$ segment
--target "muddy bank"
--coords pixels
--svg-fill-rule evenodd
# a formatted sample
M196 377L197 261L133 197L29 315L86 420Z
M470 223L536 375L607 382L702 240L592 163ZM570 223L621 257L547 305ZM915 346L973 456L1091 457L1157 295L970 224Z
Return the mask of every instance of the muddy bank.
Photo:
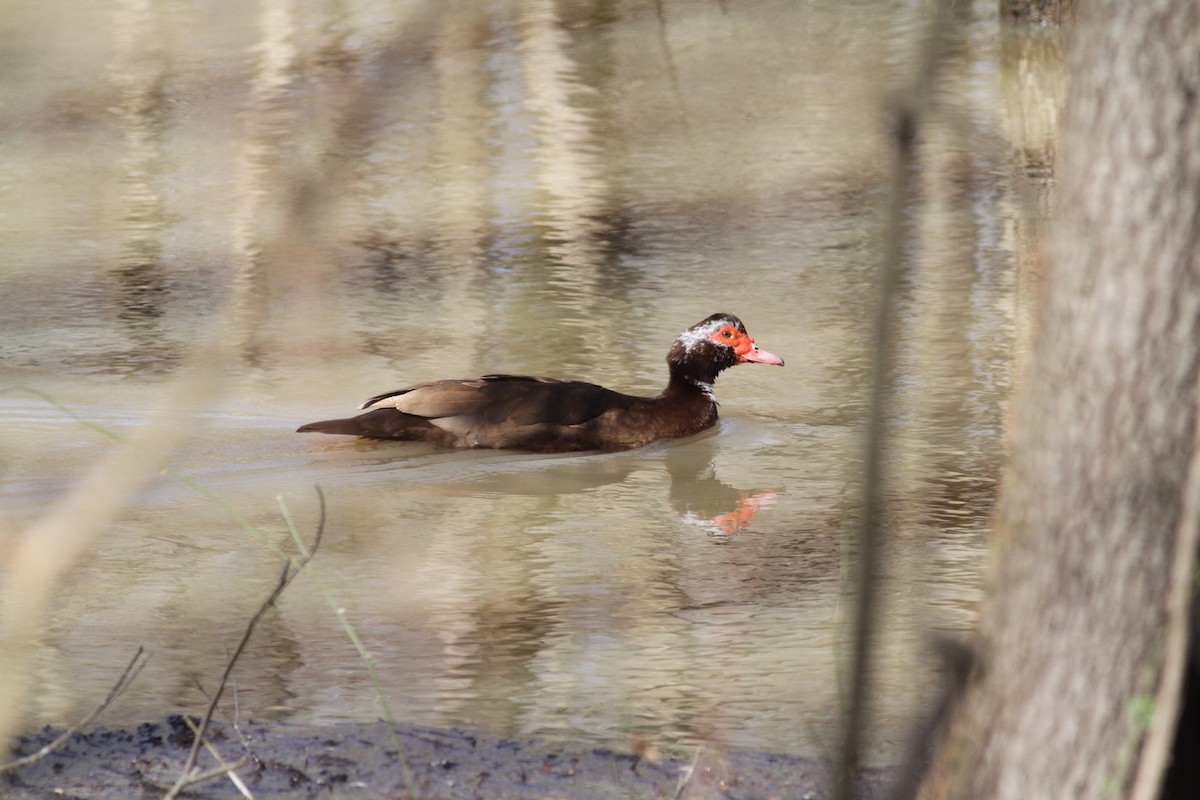
M829 796L828 766L813 760L755 752L703 752L682 757L662 756L655 763L632 755L568 743L502 739L463 731L403 726L394 732L384 723L312 727L270 723L247 723L238 727L213 724L210 737L227 762L249 759L237 772L254 797L406 798L562 798L583 800L593 798L821 798ZM32 765L0 778L0 797L19 800L49 798L99 798L115 800L161 797L174 783L191 743L191 734L183 720L177 717L131 730L98 729L74 735L64 747ZM184 798L239 798L243 796L227 777L219 777L188 788ZM49 730L17 740L15 757L34 752L57 735ZM863 798L883 798L885 773L873 772L865 777ZM206 753L200 761L203 769L215 763Z

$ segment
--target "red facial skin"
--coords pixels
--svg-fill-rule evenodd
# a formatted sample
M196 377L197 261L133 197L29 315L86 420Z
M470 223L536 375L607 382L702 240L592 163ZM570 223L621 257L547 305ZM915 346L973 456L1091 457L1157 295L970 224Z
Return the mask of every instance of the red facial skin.
M777 365L784 365L783 359L759 348L753 338L742 332L732 325L723 325L712 333L709 338L713 341L733 348L738 357L738 363L750 362Z

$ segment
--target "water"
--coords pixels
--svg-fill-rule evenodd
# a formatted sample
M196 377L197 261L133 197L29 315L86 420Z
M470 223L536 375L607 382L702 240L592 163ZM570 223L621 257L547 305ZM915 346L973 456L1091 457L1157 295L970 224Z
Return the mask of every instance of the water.
M703 742L814 754L834 742L846 651L846 535L856 519L869 318L886 176L883 99L910 71L920 28L917 9L901 3L465 3L125 3L110 7L52 3L8 20L9 67L0 75L7 119L1 138L0 384L35 387L83 419L127 436L202 342L219 336L232 345L212 395L176 411L194 435L170 466L208 494L167 475L148 486L61 589L29 702L30 725L70 722L98 700L138 644L154 652L150 665L104 720L118 725L202 706L244 624L278 577L277 547L294 552L280 503L306 538L316 525L315 483L327 493L330 514L314 577L300 579L265 620L238 667L226 712L302 723L378 719L384 706L341 621L362 637L392 713L404 721L626 745L635 733L668 748ZM873 761L894 761L913 709L937 685L925 635L970 628L979 590L1014 356L1016 207L1002 125L993 3L966 10L961 42L923 158L928 182L914 268L904 286L901 360ZM664 354L678 332L715 311L732 311L787 367L742 366L721 376L722 423L713 433L626 453L587 456L453 451L291 433L301 423L350 413L364 398L420 380L507 371L579 378L650 395L665 383ZM9 532L28 526L112 446L110 440L32 393L0 393L0 499Z

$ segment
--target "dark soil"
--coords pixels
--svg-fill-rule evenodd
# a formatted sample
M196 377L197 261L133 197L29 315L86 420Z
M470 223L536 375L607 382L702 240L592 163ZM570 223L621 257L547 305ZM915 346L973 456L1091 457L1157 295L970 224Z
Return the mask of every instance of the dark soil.
M405 726L393 733L386 723L313 726L250 723L239 726L213 725L209 736L227 762L249 758L237 772L254 797L383 798L487 798L564 798L570 800L610 798L780 798L817 800L829 796L828 765L795 757L740 751L657 758L652 762L632 755L581 745L495 738L468 732ZM173 717L163 724L143 724L135 730L96 730L75 735L60 749L32 765L0 777L0 798L102 798L109 800L161 797L174 784L191 743L190 730L181 718ZM182 798L243 798L229 778L222 776L188 788ZM13 758L36 751L57 735L50 729L18 740ZM883 798L885 774L874 772L864 775L861 798ZM200 764L205 770L216 762L202 750Z

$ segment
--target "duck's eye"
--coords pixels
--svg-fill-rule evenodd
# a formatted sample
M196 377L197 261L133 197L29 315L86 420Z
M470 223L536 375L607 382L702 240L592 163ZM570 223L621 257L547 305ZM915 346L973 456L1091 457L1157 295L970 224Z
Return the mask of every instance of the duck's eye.
M727 341L734 339L734 332L729 328L725 328L720 331L721 338Z

